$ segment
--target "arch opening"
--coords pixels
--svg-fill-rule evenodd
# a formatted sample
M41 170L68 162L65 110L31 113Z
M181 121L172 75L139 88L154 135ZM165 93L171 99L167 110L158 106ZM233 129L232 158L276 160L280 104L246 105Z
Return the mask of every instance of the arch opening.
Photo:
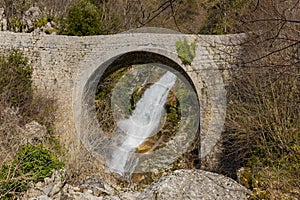
M197 93L193 82L181 66L171 59L156 53L144 51L134 51L118 55L108 60L98 67L91 75L85 85L83 95L82 102L80 126L80 139L87 149L105 164L108 169L123 176L129 176L133 173L137 173L150 172L159 169L163 169L167 167L186 151L196 138L200 127L200 107ZM108 84L107 88L102 86L103 83ZM107 124L105 116L109 119ZM106 113L105 107L109 108ZM115 83L110 85L110 81ZM164 137L168 134L168 138Z

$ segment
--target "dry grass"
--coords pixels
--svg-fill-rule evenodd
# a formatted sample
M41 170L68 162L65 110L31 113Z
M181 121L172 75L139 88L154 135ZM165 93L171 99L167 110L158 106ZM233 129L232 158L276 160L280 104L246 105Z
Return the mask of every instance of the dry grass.
M250 188L256 190L256 197L261 198L273 199L275 191L295 197L299 198L300 184L300 170L300 93L299 89L300 81L300 70L298 66L288 68L290 70L279 70L275 68L261 69L259 71L251 69L242 70L233 73L233 83L229 86L228 105L228 111L226 121L226 131L224 135L225 152L224 159L235 159L236 165L231 164L223 167L225 173L230 171L232 176L240 166L248 167L249 175L239 174L246 177L243 183Z

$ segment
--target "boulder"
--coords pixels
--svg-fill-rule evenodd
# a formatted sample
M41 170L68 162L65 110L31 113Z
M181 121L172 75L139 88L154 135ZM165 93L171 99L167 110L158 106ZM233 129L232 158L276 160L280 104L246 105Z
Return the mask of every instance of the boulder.
M25 13L26 18L27 18L34 21L39 20L41 16L41 11L39 7L30 7Z
M182 199L180 200L189 199L207 199L234 200L238 200L247 199L247 194L251 193L244 187L232 179L219 174L214 173L200 170L178 170L174 172L161 178L156 182L152 184L149 188L147 188L139 195L138 199L142 200L161 199L159 200L170 199Z

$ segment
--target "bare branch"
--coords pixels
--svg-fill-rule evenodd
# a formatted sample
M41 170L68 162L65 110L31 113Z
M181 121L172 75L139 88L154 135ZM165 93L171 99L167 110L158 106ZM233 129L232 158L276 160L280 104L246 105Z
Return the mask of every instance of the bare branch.
M175 16L176 14L174 10L173 3L174 0L169 0L170 5L172 12L172 16L175 24L178 30L178 31L182 32L181 31L180 27L179 27Z

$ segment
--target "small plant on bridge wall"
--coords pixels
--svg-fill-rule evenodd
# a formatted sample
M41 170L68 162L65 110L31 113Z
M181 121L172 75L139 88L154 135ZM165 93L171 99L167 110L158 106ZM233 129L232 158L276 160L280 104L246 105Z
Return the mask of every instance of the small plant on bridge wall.
M178 56L181 60L184 65L191 65L192 62L195 56L196 42L196 40L190 44L189 44L187 39L185 38L182 42L182 40L177 41L176 44L176 48Z

